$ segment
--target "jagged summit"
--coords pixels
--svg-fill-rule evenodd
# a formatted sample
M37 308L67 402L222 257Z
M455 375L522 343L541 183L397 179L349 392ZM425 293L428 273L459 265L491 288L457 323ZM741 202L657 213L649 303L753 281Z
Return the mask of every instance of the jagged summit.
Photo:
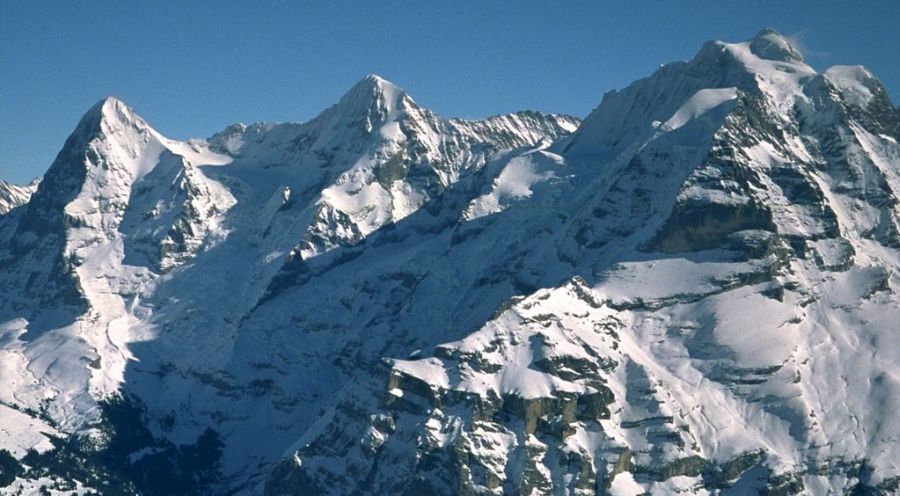
M114 112L118 109L123 109L128 108L124 102L116 97L110 95L100 100L91 107L85 114L103 114L108 115L110 112Z
M353 86L356 88L360 87L371 88L376 91L385 92L391 92L404 93L405 91L392 82L374 73L369 73Z
M608 95L568 142L578 119L527 111L474 121L444 118L415 105L404 90L375 75L367 76L318 116L306 123L235 125L209 139L180 143L155 133L117 99L107 99L92 108L28 203L0 219L0 443L23 467L5 495L26 484L97 488L102 493L287 495L394 494L895 494L900 486L900 421L889 413L900 408L900 305L900 144L897 110L866 68L838 66L816 75L787 38L766 29L754 38L733 43L709 42L692 60L667 64L654 74Z
M132 108L116 97L109 96L99 101L86 111L75 130L81 129L84 131L110 131L118 127L128 126L129 127L141 127L148 128L149 126L141 117L136 114Z
M741 42L710 41L704 44L695 56L688 62L676 62L665 65L648 77L634 82L626 88L607 93L600 104L585 120L581 128L572 137L565 148L573 153L600 154L606 158L612 158L633 144L649 138L664 129L673 129L662 125L675 122L683 123L683 115L700 116L721 105L737 100L743 95L762 95L765 102L764 106L782 118L789 119L791 110L798 99L803 99L803 87L816 77L815 70L803 62L803 58L799 51L788 39L772 29L764 29L751 39Z
M84 172L72 172L98 164L94 162L111 159L115 162L130 161L142 154L150 140L160 142L164 138L122 101L111 96L99 101L86 111L52 164L46 175L46 183L68 182L75 176L82 176Z
M361 112L368 112L374 110L381 112L391 113L397 110L402 100L412 100L405 91L391 82L374 74L368 74L351 88L340 100L337 106L344 112L356 113Z

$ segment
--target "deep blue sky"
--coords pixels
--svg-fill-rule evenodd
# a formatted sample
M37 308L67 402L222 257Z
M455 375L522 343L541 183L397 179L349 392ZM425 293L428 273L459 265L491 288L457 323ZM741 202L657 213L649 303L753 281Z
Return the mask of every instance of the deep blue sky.
M0 1L0 177L22 183L46 169L83 112L107 94L121 98L160 131L173 138L205 137L235 121L305 121L332 103L366 73L375 72L403 87L421 104L447 117L478 117L527 108L585 116L600 101L603 93L651 73L660 63L692 57L704 40L742 41L767 26L798 37L810 63L819 70L834 64L864 64L878 74L896 103L900 103L900 1L743 1L743 7L726 7L738 2L628 2L386 1L374 2L158 1Z

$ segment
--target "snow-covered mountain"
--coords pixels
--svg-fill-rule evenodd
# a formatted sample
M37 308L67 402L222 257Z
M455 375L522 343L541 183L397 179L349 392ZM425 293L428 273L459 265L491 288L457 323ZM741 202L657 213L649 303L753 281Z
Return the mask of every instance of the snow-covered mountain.
M240 325L298 275L336 265L375 231L387 231L422 208L434 211L458 183L470 189L481 183L489 160L509 151L547 145L577 128L578 119L528 111L476 121L445 120L418 106L403 90L373 75L354 86L340 102L306 124L233 125L207 140L180 142L162 136L121 102L111 98L99 103L84 115L28 203L8 213L0 224L0 304L3 325L1 412L17 425L24 410L49 431L73 433L71 451L81 453L96 445L101 457L111 455L115 424L110 425L110 406L147 409L148 438L127 449L137 463L169 463L178 446L192 443L205 432L209 414L217 417L233 407L233 397L220 395L219 381L237 367L235 378L278 400L261 408L256 392L245 399L246 413L266 417L259 424L239 422L223 436L234 437L241 450L226 450L221 470L244 488L265 477L265 468L283 455L285 432L300 431L290 424L311 407L297 396L322 395L329 383L285 378L285 385L266 379L272 349L281 349L294 338L274 335L262 345L241 346L240 339L261 340L262 327L242 337L254 324ZM172 474L169 489L157 487L164 479L136 468L105 459L79 480L106 490L125 481L145 493L194 485L195 472ZM289 358L303 363L291 376L329 368L297 356ZM32 425L12 436L26 440L43 439ZM316 305L324 309L329 297L319 290ZM173 415L185 407L202 416ZM164 417L177 420L163 429L159 423ZM13 444L20 456L26 448Z
M622 90L609 93L585 120L528 111L476 121L445 120L420 107L403 90L373 75L362 80L335 105L305 124L234 125L208 139L179 142L165 138L114 98L101 102L85 115L28 202L0 217L0 447L0 459L11 488L28 492L43 484L84 493L91 487L105 494L753 494L892 494L900 485L900 354L900 204L900 114L866 68L837 66L817 75L787 39L768 29L744 43L708 42L691 61L673 63Z
M41 178L37 178L23 187L0 179L0 216L19 206L28 202L31 195L37 187Z

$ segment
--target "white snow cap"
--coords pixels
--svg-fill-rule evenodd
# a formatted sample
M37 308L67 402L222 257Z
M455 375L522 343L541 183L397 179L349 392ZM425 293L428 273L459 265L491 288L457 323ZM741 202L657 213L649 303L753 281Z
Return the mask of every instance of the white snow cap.
M767 28L759 32L754 38L750 40L750 49L753 54L762 59L786 62L791 62L804 63L803 57L799 50L785 37L773 29Z
M829 68L824 72L824 77L832 83L842 94L847 101L852 104L863 107L873 98L880 88L880 84L877 79L868 69L861 65L849 66L836 65Z
M342 107L356 107L367 108L374 103L379 107L389 111L395 110L401 99L407 96L406 92L391 82L375 74L369 74L357 83L342 97L338 105Z
M81 135L84 136L98 132L109 134L114 130L129 127L143 128L150 129L149 125L128 106L120 100L112 96L108 96L91 107L84 115L75 130L81 130Z
M113 96L108 96L98 102L86 112L85 116L99 116L105 119L123 119L131 120L138 117L134 113L131 108L127 106L124 102Z

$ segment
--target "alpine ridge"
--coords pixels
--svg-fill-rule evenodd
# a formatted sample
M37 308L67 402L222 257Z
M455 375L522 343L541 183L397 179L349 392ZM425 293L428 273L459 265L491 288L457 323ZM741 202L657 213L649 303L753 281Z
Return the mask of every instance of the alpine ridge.
M0 180L0 215L4 214L17 207L28 202L31 195L36 188L41 178L37 178L23 187L6 181Z
M745 42L707 42L691 60L666 64L650 76L609 93L585 119L528 111L475 120L445 119L418 105L404 90L375 75L366 76L333 105L306 123L234 124L206 139L178 141L164 137L119 100L106 98L87 112L39 183L23 188L0 184L0 492L36 494L42 484L54 494L239 494L255 495L430 494L894 494L900 486L900 336L896 331L900 313L900 114L873 73L861 66L836 66L818 74L789 39L768 28Z

